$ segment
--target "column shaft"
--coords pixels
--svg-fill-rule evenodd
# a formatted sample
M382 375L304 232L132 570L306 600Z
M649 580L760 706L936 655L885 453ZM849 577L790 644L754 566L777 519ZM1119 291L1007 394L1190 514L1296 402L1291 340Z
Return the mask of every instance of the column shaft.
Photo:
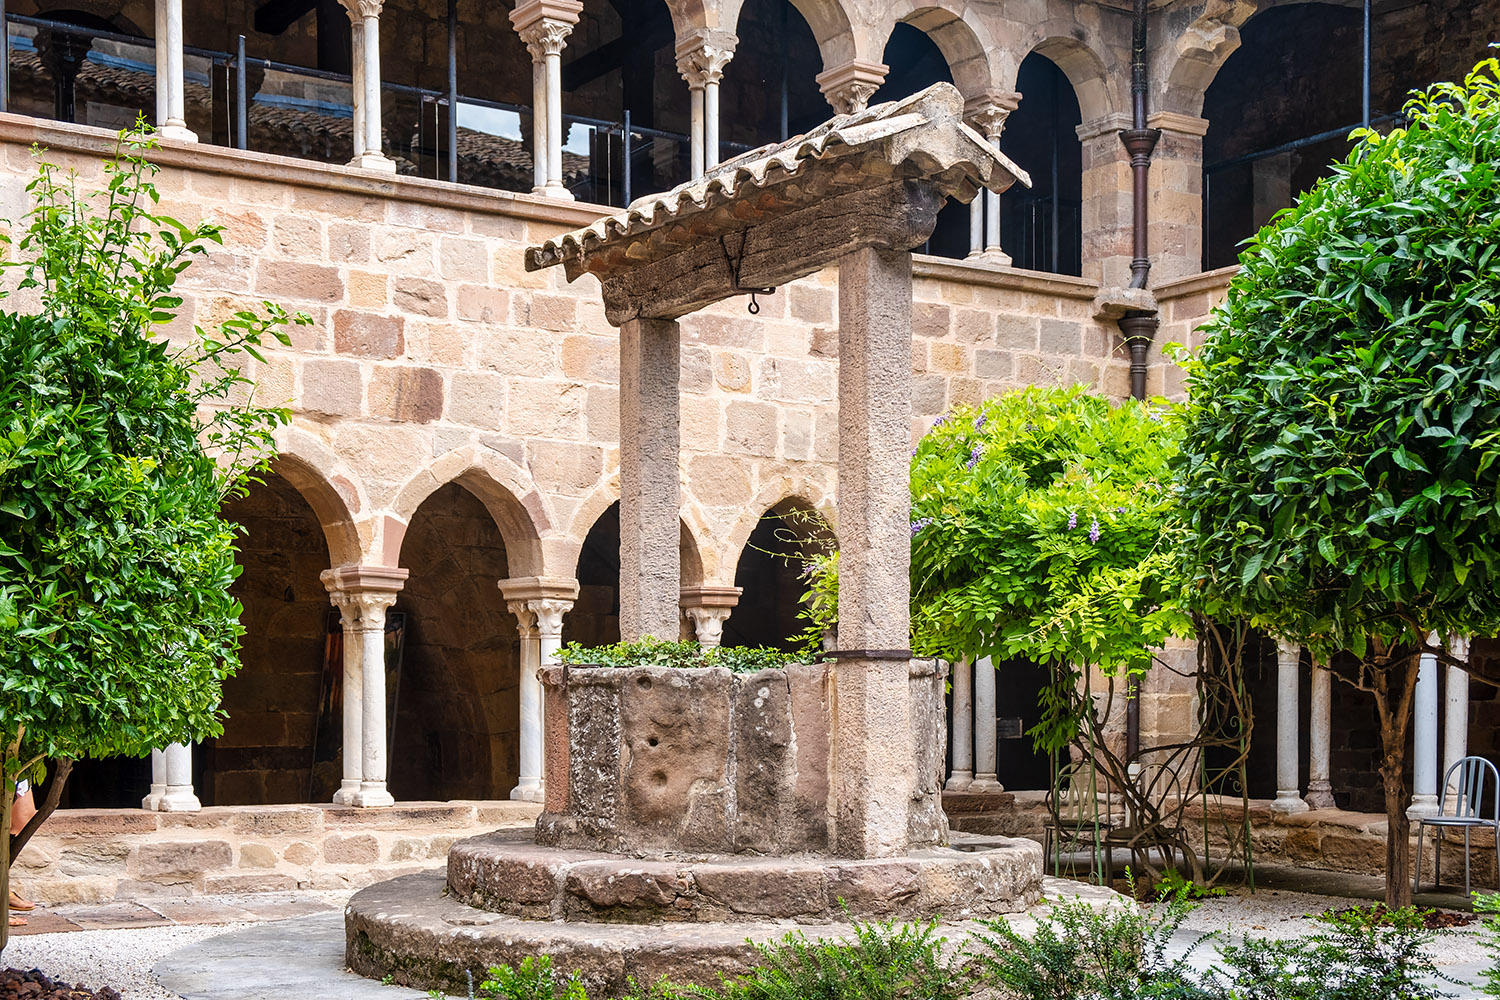
M364 124L365 128L364 151L367 158L377 154L383 157L382 98L379 33L379 19L375 16L365 16L363 20L364 27L362 48L364 68L363 80Z
M362 770L360 788L353 801L353 805L365 807L393 805L394 801L387 788L387 744L385 638L385 605L368 610L357 635L363 652L362 693L363 724L362 733Z
M915 777L909 717L909 660L900 654L909 647L909 482L912 284L911 257L905 252L863 248L839 261L838 481L840 540L839 646L852 654L839 659L833 673L836 851L848 857L880 857L904 854L907 848L907 814Z
M194 792L192 780L192 751L190 746L180 743L172 743L162 750L165 765L166 788L159 807L162 812L195 812L201 810L201 804Z
M719 84L717 79L709 79L705 85L704 92L704 147L705 169L711 169L720 163L720 125L719 102Z
M626 642L649 635L670 640L679 634L680 545L679 404L680 331L675 320L635 319L619 328L620 356L620 632Z
M1445 781L1452 766L1467 755L1469 716L1469 674L1461 667L1450 665L1446 668L1443 731L1443 753L1441 781ZM1468 661L1468 639L1449 639L1448 652L1458 659Z
M1419 661L1419 670L1414 698L1413 762L1413 797L1406 814L1413 817L1433 815L1437 812L1438 760L1438 674L1436 656L1422 655Z
M1310 709L1309 781L1305 800L1311 809L1335 808L1330 779L1331 720L1331 672L1320 665L1315 664L1313 668Z
M342 619L342 742L341 746L342 770L341 786L332 799L335 804L352 806L359 790L363 766L362 750L363 740L363 648L357 637L357 619L345 613Z
M321 577L341 615L344 651L343 734L343 783L334 797L335 804L361 806L384 806L394 802L387 788L387 716L385 646L386 611L394 602L409 572L404 569L380 566L346 566L324 571Z
M997 739L996 722L998 713L996 683L996 674L991 659L987 657L976 661L974 679L974 759L975 773L971 791L1002 791L997 775Z
M1277 758L1276 772L1277 792L1271 808L1274 812L1291 813L1306 811L1308 807L1299 794L1299 724L1298 691L1301 647L1283 642L1278 645L1277 725L1276 736Z
M974 711L972 689L973 666L969 660L965 659L953 664L952 683L952 705L950 730L952 745L952 772L945 786L948 791L963 791L970 787L973 781L974 751Z
M352 63L351 101L352 119L352 146L354 161L356 165L365 150L365 129L364 118L365 110L364 87L364 38L363 19L356 15L351 15Z
M549 48L545 58L547 130L547 187L549 196L568 199L572 197L563 184L562 161L562 151L564 135L562 112L560 46L555 50Z
M160 134L165 138L191 142L196 141L197 136L186 127L185 112L184 42L182 0L157 0L157 81L157 123Z
M1002 254L1000 216L1000 195L990 190L985 190L983 194L986 204L986 239L985 252L991 254ZM988 136L989 143L998 152L1000 145L1000 135L996 133Z
M142 799L142 809L149 811L159 811L161 807L161 801L166 792L167 784L165 758L163 751L159 749L153 749L150 755L152 776L148 794Z
M984 252L985 245L985 230L984 223L987 192L980 192L970 204L970 257L976 256Z
M704 116L705 112L704 87L697 85L690 85L690 164L691 176L695 178L703 176L705 168Z
M509 609L517 616L520 636L519 691L519 766L518 785L509 793L512 800L543 802L542 773L542 692L537 672L541 665L540 642L536 626L536 614L524 603L512 602Z
M550 141L550 116L548 94L548 77L545 58L534 58L532 66L533 74L533 122L534 194L545 195L549 173Z

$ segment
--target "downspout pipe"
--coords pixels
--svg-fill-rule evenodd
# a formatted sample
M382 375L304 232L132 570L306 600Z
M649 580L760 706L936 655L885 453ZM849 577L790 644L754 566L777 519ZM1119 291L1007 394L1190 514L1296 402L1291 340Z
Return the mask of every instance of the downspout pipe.
M1148 46L1148 0L1133 0L1131 85L1132 101L1132 129L1121 133L1121 140L1130 157L1133 183L1133 251L1129 289L1145 289L1150 271L1148 231L1149 169L1152 155L1161 137L1160 130L1148 128L1149 51ZM1130 353L1130 381L1132 398L1145 400L1148 349L1160 324L1155 312L1132 310L1125 313L1118 322ZM1125 760L1133 769L1139 753L1140 731L1140 712L1138 684L1133 674L1127 682L1126 707Z

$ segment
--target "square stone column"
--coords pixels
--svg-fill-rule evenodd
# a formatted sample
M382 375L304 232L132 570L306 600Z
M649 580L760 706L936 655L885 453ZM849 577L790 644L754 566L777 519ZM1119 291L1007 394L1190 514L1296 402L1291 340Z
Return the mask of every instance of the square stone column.
M1160 130L1161 138L1153 152L1150 178L1151 208L1148 232L1153 263L1151 277L1153 286L1198 273L1202 269L1204 204L1203 141L1209 124L1206 119L1159 111L1148 118L1149 127Z
M620 633L624 642L648 636L674 641L679 634L680 542L680 484L679 461L680 427L680 330L675 320L639 319L628 320L620 328Z
M909 716L909 635L911 346L912 272L909 252L865 248L839 259L838 483L840 563L838 664L833 673L836 853L851 857L889 857L907 852L907 815L915 777Z
M1082 276L1105 287L1125 287L1131 280L1133 201L1133 178L1129 155L1122 144L1120 135L1132 126L1129 114L1117 113L1081 124L1076 130L1082 145Z

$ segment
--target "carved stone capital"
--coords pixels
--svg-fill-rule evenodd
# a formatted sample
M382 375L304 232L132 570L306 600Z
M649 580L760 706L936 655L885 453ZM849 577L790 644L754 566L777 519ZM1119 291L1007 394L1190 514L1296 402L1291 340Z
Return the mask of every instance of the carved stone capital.
M732 608L722 607L697 606L685 609L685 613L693 625L696 638L700 645L706 647L717 647L721 642L724 623L732 612Z
M727 66L732 59L738 42L738 37L729 31L699 28L678 41L675 49L676 65L691 89L701 89L707 85L719 83Z
M365 19L378 18L383 10L383 0L340 0L347 11L352 22L357 23Z
M885 80L889 67L884 64L857 60L851 60L820 73L815 79L828 102L840 114L854 114L865 109L870 98Z
M530 602L529 607L535 618L539 635L544 636L560 637L562 632L562 623L565 615L573 606L573 600L544 599Z
M507 608L517 620L519 635L524 639L535 637L537 633L537 617L527 601L507 601Z
M1007 93L985 93L969 99L965 102L965 118L973 127L988 139L997 140L1001 134L1008 118L1019 106L1022 94L1014 92Z
M331 602L339 609L344 629L353 632L383 632L385 625L385 613L395 603L398 593L403 587L409 571L403 568L378 566L343 566L324 571L320 577L330 595Z
M551 19L544 19L535 21L523 28L518 29L518 33L527 47L534 63L540 63L548 56L559 56L565 46L567 37L573 29L573 23Z

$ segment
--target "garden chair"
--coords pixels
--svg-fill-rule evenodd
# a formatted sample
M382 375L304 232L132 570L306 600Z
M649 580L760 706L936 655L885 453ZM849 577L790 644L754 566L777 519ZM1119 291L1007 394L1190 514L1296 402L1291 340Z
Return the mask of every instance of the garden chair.
M1500 871L1500 772L1493 763L1482 757L1470 756L1453 763L1445 776L1439 803L1438 815L1419 818L1417 859L1413 880L1413 893L1417 892L1422 860L1423 833L1427 824L1436 827L1434 889L1441 883L1441 847L1445 828L1460 827L1464 832L1465 860L1465 895L1470 894L1470 831L1476 827L1489 828L1495 838L1497 871ZM1494 807L1485 817L1483 806L1487 781ZM1450 788L1456 792L1453 814L1447 811ZM1455 771L1459 772L1457 785L1453 784Z

